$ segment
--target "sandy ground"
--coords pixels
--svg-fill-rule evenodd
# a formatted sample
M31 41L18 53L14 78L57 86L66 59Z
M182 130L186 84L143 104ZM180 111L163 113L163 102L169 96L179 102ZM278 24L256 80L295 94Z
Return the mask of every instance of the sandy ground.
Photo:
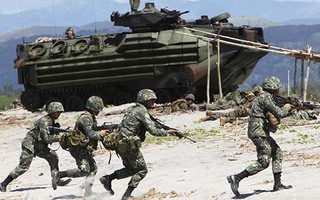
M147 135L147 142L143 143L142 150L150 172L133 193L136 200L167 199L181 200L186 199L198 200L215 199L235 199L227 181L226 176L242 171L246 166L255 161L256 155L254 146L246 135L248 124L219 126L219 120L199 123L196 121L205 115L205 112L194 112L190 113L180 113L158 116L167 125L177 128L182 132L187 133L199 142L193 143L184 139L172 138L168 140ZM240 184L241 199L320 199L320 144L319 123L309 125L299 126L282 126L277 134L273 135L283 151L284 155L282 180L284 184L290 184L294 187L289 190L271 192L273 185L273 179L271 166L267 169L254 176L243 180ZM28 171L8 185L6 193L0 193L0 200L39 199L43 200L52 199L56 200L63 199L102 199L119 200L126 188L129 179L117 180L113 181L114 196L109 196L100 183L98 179L102 176L122 167L121 159L112 152L111 163L108 164L110 153L101 147L95 153L95 159L99 168L93 187L94 195L84 198L84 191L81 187L85 180L84 178L73 179L69 185L53 190L51 186L51 179L48 165L45 160L36 157ZM3 112L0 112L0 181L2 181L18 163L21 150L21 142L32 123L46 113L31 113L20 108ZM60 170L76 167L74 160L66 150L60 149L57 143L50 147L56 149L60 160ZM122 118L121 114L109 116L104 115L110 111L124 108L130 105L104 109L97 119L99 123L108 122L119 123ZM62 127L73 126L79 112L62 113L59 121Z

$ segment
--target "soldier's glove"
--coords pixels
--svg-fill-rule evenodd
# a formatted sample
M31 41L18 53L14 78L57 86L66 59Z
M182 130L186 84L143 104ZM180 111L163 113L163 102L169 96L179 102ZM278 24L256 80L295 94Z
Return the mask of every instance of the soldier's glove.
M60 128L61 127L59 123L57 122L53 124L53 128L54 127Z

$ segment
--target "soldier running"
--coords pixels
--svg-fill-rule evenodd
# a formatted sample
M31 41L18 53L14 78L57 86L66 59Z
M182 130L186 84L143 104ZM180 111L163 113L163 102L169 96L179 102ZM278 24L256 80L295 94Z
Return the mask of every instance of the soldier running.
M70 169L65 171L53 171L52 176L52 186L54 190L57 188L57 182L60 178L67 177L71 177L75 178L80 177L86 177L85 186L84 184L85 192L84 196L91 196L92 192L91 188L93 183L94 177L97 172L97 166L92 154L93 150L97 148L98 141L101 141L106 133L106 130L97 131L93 130L97 123L96 117L99 113L104 107L103 100L99 97L95 96L91 96L86 103L86 110L81 114L76 122L75 126L75 130L79 130L84 138L77 144L69 146L69 151L71 155L75 160L78 168L74 169Z
M280 120L282 118L288 115L292 107L291 104L285 104L282 108L278 106L274 100L274 97L279 95L279 90L282 85L280 79L272 76L264 80L262 87L264 91L259 95L253 103L252 107L249 121L248 126L248 136L252 141L256 147L257 153L257 161L249 166L243 171L235 175L228 176L227 179L231 186L233 192L237 197L241 196L238 190L239 186L239 183L243 178L254 175L268 167L272 158L272 167L274 178L274 182L273 191L277 191L283 189L288 189L292 187L291 185L286 186L282 184L281 180L282 166L282 153L280 148L274 139L270 136L270 132L275 132L276 130L273 125L272 126L268 120L268 112L274 115L276 119Z
M21 144L22 150L20 157L19 165L15 169L11 171L7 178L0 184L0 192L6 192L6 188L8 184L18 177L26 172L29 168L32 162L33 158L37 156L44 159L49 163L51 172L59 169L59 162L57 153L48 147L48 145L54 142L58 142L60 138L59 134L54 134L52 130L49 129L50 126L58 126L58 123L55 122L59 117L64 110L63 105L59 102L51 102L47 107L47 114L36 121L35 125L26 135ZM64 181L59 178L56 185L63 186L67 184L72 180L70 179Z
M111 182L115 179L121 179L126 178L131 176L131 180L129 181L127 189L123 195L122 200L128 199L133 191L138 185L148 172L146 163L140 150L141 144L145 139L146 131L155 136L160 136L175 135L176 130L166 130L159 128L151 118L148 109L151 109L154 105L155 100L157 99L156 94L152 90L148 89L143 89L138 92L137 97L137 103L134 105L128 108L120 125L120 130L122 137L120 141L123 145L116 150L117 154L121 157L123 162L124 168L114 171L112 174L101 177L100 181L108 192L112 195L115 193L112 189Z

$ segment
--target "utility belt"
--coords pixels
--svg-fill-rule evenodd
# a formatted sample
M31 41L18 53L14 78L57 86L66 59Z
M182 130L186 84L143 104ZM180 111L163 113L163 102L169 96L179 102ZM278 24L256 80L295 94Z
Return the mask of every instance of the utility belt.
M118 142L118 144L116 150L119 153L124 153L128 152L137 151L140 149L142 143L140 137L126 128L122 127L120 129L119 135L120 133L122 137L121 138Z

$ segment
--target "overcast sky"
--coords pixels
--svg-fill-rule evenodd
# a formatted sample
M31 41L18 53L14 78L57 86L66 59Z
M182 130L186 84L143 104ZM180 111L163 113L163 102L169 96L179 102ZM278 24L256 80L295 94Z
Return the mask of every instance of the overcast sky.
M71 5L71 4L76 2L78 0L6 0L2 0L1 3L0 10L0 14L17 13L24 10L32 9L36 9L44 7L52 6L56 4L60 3L64 1L67 4ZM278 1L285 1L304 2L313 2L320 3L320 0L275 0ZM100 1L115 1L123 3L127 3L129 1L127 0L87 0L95 2ZM185 0L188 1L201 1L199 0ZM142 3L146 0L141 0ZM244 0L236 0L239 1L246 1ZM231 1L236 1L234 0L228 0ZM152 2L152 0L147 1Z

